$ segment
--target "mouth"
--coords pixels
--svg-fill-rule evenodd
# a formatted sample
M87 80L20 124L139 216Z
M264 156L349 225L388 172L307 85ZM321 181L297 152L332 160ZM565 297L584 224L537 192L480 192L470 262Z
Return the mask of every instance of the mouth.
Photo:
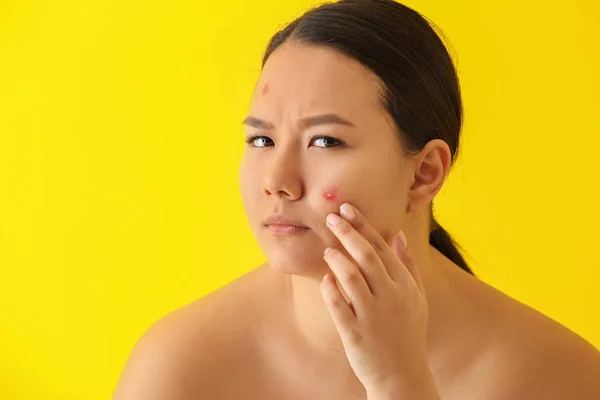
M285 224L271 224L264 226L274 235L279 236L294 235L304 233L310 230L310 228L293 225Z

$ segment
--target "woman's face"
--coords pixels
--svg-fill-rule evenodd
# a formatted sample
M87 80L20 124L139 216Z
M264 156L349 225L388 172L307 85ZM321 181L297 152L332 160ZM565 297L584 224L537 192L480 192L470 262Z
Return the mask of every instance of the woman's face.
M375 75L350 58L327 48L285 43L272 54L264 67L252 98L249 113L244 125L246 138L259 136L247 144L241 162L239 178L244 207L252 230L270 266L284 272L302 275L322 275L328 268L322 257L326 247L345 249L325 224L327 213L339 213L340 204L348 202L358 208L387 242L403 226L410 175L408 160L402 156L396 132L391 119L379 102L379 82ZM263 223L271 214L281 214L298 221L307 228L294 233L283 235L275 233Z

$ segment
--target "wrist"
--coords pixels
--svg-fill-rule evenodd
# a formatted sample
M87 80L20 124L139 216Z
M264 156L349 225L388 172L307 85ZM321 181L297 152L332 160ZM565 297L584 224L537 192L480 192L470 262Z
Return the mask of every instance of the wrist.
M399 374L393 378L386 382L382 382L371 388L367 388L367 400L394 400L406 398L424 400L440 400L440 396L432 374L428 367L419 373L409 375L403 374ZM416 372L414 369L412 372Z

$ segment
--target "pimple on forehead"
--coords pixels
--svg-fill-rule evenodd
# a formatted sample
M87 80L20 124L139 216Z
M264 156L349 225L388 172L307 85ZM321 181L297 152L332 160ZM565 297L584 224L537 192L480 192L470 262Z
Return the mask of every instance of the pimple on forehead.
M327 187L322 190L321 194L324 199L330 202L334 202L336 201L338 196L337 191L337 189L333 187Z
M262 95L264 95L268 94L269 90L269 85L267 82L263 87L262 91Z

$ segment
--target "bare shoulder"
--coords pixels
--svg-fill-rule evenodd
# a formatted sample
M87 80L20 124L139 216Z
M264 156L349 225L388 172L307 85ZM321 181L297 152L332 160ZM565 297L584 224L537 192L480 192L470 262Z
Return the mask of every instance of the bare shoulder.
M154 323L140 338L130 354L113 395L113 400L161 399L216 398L226 398L234 388L218 383L230 381L226 377L236 376L237 384L243 386L243 373L236 371L256 359L255 348L250 342L253 336L249 330L252 326L252 321L258 296L253 283L260 278L260 270L253 270L211 293L166 315Z
M522 318L517 311L511 317L512 322L518 324L523 320L522 327L512 334L507 334L508 339L503 357L499 359L504 361L507 370L514 370L513 378L515 383L513 393L508 393L507 399L528 399L537 398L550 400L557 399L573 399L590 400L600 398L600 352L583 338L554 320L524 305L522 315L528 319Z
M491 318L486 318L487 323L491 323L491 328L487 331L490 337L490 348L479 361L478 366L485 378L489 392L486 397L492 399L573 399L590 400L600 398L600 352L590 343L558 322L482 282L478 290L483 307Z

